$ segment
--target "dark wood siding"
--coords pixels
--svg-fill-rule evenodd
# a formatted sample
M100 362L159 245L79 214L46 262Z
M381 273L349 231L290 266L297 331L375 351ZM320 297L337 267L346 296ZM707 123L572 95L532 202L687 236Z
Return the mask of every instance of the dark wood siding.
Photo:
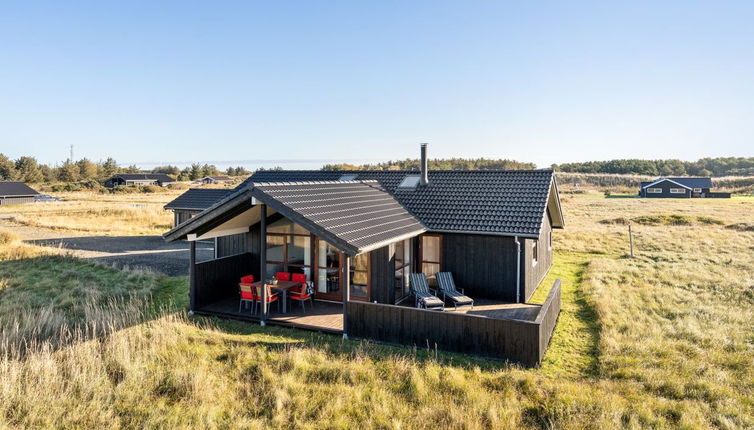
M560 284L557 280L534 321L495 319L482 316L448 312L441 312L398 306L350 301L347 305L348 314L346 331L349 336L364 338L396 344L480 355L509 360L529 366L536 366L540 364L555 326L560 308Z
M33 203L34 199L33 195L28 197L4 197L0 198L0 205L10 205L14 204Z
M183 210L174 210L174 227L190 219L201 211Z
M251 237L251 233L242 233L233 235L218 237L216 241L216 254L217 258L225 257L239 254L249 252Z
M516 298L516 260L517 250L513 237L477 235L450 234L444 234L442 242L442 270L451 272L458 288L462 288L469 297L494 299L514 302Z
M394 245L390 245L374 250L370 252L371 287L371 300L386 304L395 304L394 276L394 268L395 263L394 258L395 252Z
M250 274L254 275L255 279L259 279L259 256L248 253L208 261L196 264L194 269L196 297L192 298L198 310L203 306L238 295L238 282L241 277Z
M550 234L552 230L551 224L549 216L545 216L539 238L537 247L538 255L537 263L534 265L533 252L535 239L521 239L523 252L522 261L522 278L524 287L523 296L520 301L528 301L548 272L552 265L553 260L551 247L549 246Z

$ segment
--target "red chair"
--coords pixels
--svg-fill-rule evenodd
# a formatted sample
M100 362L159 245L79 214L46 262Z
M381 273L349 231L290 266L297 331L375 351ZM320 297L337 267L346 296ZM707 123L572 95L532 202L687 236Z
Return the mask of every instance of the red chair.
M255 289L257 298L254 306L263 304L262 295L262 288L266 288L266 296L267 300L266 301L267 305L274 302L278 302L278 313L280 313L280 305L278 293L273 293L271 290L271 286L267 284L262 285L256 285ZM260 315L262 311L262 308L260 308ZM269 309L268 305L266 309Z
M307 285L306 274L292 274L292 281L299 283L299 285L292 287L288 290L289 292L289 298L292 300L297 300L301 304L303 312L305 312L305 300L311 300L312 308L314 304L312 295L308 293L307 289Z
M240 281L242 285L243 284L249 285L254 283L254 276L252 275L246 275L248 276L243 276Z
M251 284L241 283L239 284L240 294L239 308L238 312L240 313L244 304L247 303L251 305L252 315L254 312L254 308L257 298L252 288Z
M274 278L280 281L290 281L290 273L284 272L277 272Z

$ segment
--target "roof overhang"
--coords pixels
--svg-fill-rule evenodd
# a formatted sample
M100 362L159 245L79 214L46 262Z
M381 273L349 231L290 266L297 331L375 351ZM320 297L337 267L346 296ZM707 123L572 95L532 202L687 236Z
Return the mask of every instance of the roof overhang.
M255 184L250 188L242 189L221 200L209 208L164 234L165 240L172 241L184 239L199 240L248 232L251 226L259 222L261 218L261 204L265 204L270 209L284 217L289 219L317 236L322 238L348 255L356 255L376 249L398 241L417 236L428 230L417 221L416 228L410 229L390 230L389 226L380 232L380 240L366 243L357 241L348 240L321 223L316 222L301 212L287 205L265 192L263 187L254 186L263 184Z

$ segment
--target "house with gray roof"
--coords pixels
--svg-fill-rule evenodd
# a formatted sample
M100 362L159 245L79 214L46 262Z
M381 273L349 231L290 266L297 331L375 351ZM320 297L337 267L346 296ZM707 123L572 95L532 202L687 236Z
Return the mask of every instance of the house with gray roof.
M103 185L108 188L112 188L118 186L139 186L150 185L165 186L175 181L176 180L166 174L116 174L105 181Z
M663 177L653 181L643 182L640 185L639 196L646 198L729 198L731 193L714 192L711 190L713 186L711 178L707 177Z
M32 203L35 201L35 197L39 195L38 192L22 182L0 181L0 205L28 203Z
M173 211L174 215L174 227L186 221L201 212L233 191L229 189L195 188L191 188L172 201L165 205L164 209Z
M525 319L528 311L533 322L545 306L526 304L546 275L553 262L553 230L565 227L555 175L551 170L428 171L424 146L420 171L330 171L274 170L256 172L239 186L210 203L213 197L192 189L165 207L202 210L164 234L166 241L188 240L193 257L197 240L220 239L227 241L214 262L191 263L190 311L213 315L253 318L238 305L238 279L251 274L256 281L270 281L281 273L304 278L318 310L341 302L344 309L337 324L321 323L318 327L347 333L356 313L349 318L345 306L384 305L402 311L413 306L410 273L424 273L432 290L438 288L436 273L451 272L456 288L479 303L487 301L492 317L504 314L511 303L519 313L515 319ZM286 313L286 292L281 290L282 314ZM313 324L311 315L297 321L302 325ZM294 317L271 318L288 325ZM444 342L445 348L453 349L452 342ZM369 318L362 315L358 321L364 322Z

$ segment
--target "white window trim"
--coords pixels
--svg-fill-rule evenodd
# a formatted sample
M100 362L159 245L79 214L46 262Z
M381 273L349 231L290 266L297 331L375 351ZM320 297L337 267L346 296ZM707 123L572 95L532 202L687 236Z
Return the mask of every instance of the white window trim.
M694 187L693 192L697 193L701 193L702 192L702 188L695 188Z
M662 192L662 188L647 188L647 190L646 190L648 194L661 194Z
M686 190L682 188L671 188L670 191L671 194L685 194Z
M552 230L553 229L549 230L548 243L548 250L552 250L553 237L553 233Z

